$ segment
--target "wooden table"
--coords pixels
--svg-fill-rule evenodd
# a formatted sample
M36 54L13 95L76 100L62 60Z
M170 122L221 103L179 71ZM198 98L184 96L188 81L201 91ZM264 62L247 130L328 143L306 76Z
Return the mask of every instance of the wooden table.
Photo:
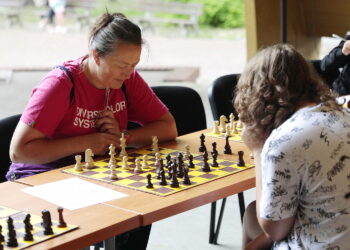
M164 197L154 195L126 188L87 179L86 180L112 189L121 192L128 194L128 196L120 199L109 201L104 204L117 208L135 212L141 215L141 225L147 225L160 220L223 198L246 190L255 187L255 169L251 168L192 188ZM237 161L237 151L242 150L245 152L244 160L248 163L252 163L250 156L250 152L244 144L240 142L230 142L231 148L235 155L223 155L223 151L225 139L206 137L206 148L211 152L211 143L215 141L219 152L219 157L230 160ZM176 149L184 151L186 144L190 145L191 153L199 153L198 150L200 142L199 137L201 133L209 132L211 130L206 130L179 137L174 141L161 144L162 147ZM61 172L61 169L48 172L17 180L18 182L30 185L37 185L60 180L73 177L72 176Z
M76 249L85 247L112 237L116 235L133 229L139 227L141 222L139 214L103 204L99 204L75 210L64 210L64 218L67 223L80 226L79 228L33 246L29 249ZM51 203L21 191L20 190L29 186L18 183L10 182L5 182L0 184L0 204L14 209L41 216L41 211L45 209L49 210L53 219L58 221L57 205Z

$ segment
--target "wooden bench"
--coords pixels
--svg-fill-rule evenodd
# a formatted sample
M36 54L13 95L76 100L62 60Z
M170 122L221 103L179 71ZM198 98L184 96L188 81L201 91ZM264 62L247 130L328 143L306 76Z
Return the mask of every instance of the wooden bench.
M6 18L6 22L7 22L6 26L11 27L17 25L22 26L22 23L20 15L23 8L26 4L28 0L0 0L0 15L4 16Z
M144 16L135 18L134 21L138 23L143 29L151 29L154 33L155 29L154 24L158 23L173 24L178 26L186 33L189 31L198 31L199 16L202 14L203 4L197 3L166 2L157 0L139 0L138 5L140 11L144 12ZM174 17L168 17L163 15L166 14L174 14ZM177 17L175 15L180 15L185 18Z

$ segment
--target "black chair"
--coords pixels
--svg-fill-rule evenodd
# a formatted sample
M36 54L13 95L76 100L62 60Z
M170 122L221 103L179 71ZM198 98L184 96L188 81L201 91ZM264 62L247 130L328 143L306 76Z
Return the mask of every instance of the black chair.
M232 103L233 97L232 93L238 81L239 74L228 74L220 77L216 79L210 87L208 93L209 101L211 108L214 120L219 120L220 116L224 114L227 118L232 112L237 118L238 116L237 112L234 109ZM213 244L217 244L217 241L220 230L221 224L226 202L226 198L223 198L217 224L215 223L216 219L216 202L211 203L210 231L209 238L209 243ZM245 210L245 205L243 192L238 194L240 210L241 219L242 223Z
M0 182L2 182L6 181L6 180L5 176L8 170L11 163L9 152L10 143L15 129L21 116L21 114L17 114L19 115L14 115L0 120L0 173Z

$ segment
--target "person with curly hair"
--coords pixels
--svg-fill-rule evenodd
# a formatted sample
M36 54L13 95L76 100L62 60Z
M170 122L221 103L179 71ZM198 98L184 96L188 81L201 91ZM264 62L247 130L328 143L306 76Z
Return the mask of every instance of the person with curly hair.
M242 138L254 155L256 174L256 200L248 206L244 217L243 234L243 249L348 249L350 238L350 208L350 111L339 104L325 83L321 80L301 54L289 45L275 45L262 50L249 62L240 78L235 91L234 105L244 126Z

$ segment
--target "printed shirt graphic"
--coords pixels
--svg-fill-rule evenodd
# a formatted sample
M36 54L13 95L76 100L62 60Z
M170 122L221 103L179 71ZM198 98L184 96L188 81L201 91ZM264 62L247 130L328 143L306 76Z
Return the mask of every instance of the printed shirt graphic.
M321 105L304 108L298 111L271 134L264 145L262 153L262 193L260 209L260 217L274 221L288 218L296 214L296 220L291 233L286 240L275 243L274 249L349 249L350 239L350 119L350 111L344 108L340 111L331 111Z

